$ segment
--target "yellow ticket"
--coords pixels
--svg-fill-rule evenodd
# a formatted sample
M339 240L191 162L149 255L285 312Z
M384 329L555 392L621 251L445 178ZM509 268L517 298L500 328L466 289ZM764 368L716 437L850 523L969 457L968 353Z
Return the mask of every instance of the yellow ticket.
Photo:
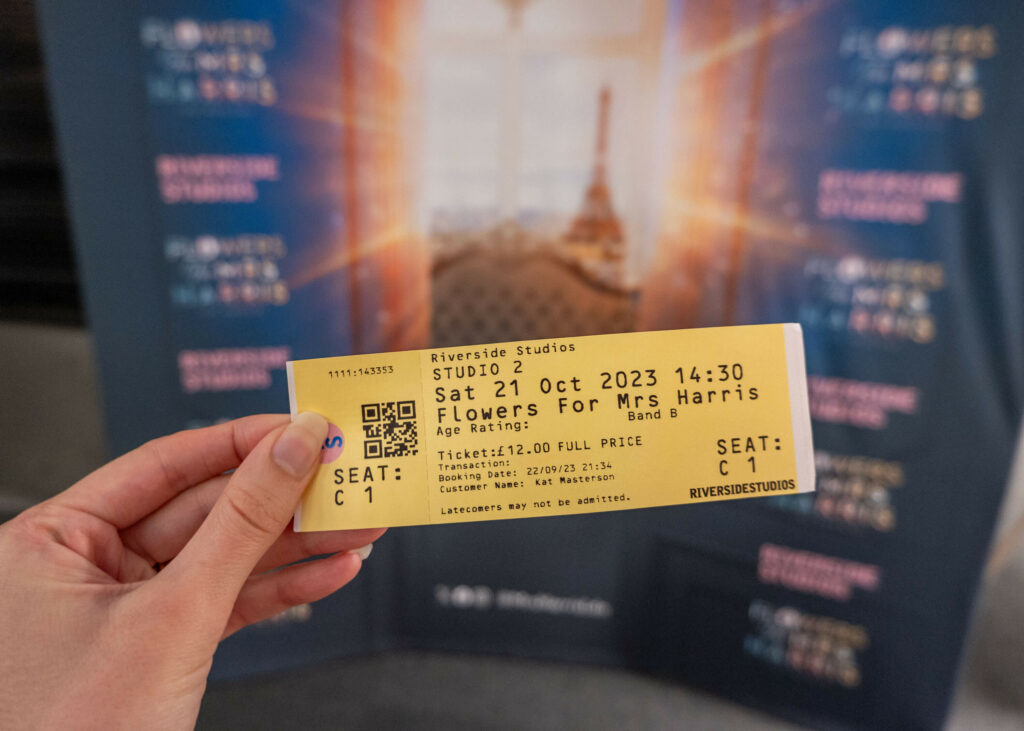
M814 489L814 469L802 335L799 324L783 324L589 336L294 361L286 364L292 415L305 410L321 413L332 424L321 451L321 466L295 514L295 531L308 531L458 522L587 513L804 492Z

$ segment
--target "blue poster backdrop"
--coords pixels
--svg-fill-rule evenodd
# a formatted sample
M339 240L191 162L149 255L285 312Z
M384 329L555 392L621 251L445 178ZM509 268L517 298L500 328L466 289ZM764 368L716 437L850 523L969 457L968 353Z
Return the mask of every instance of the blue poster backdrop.
M224 677L394 646L494 652L619 665L674 677L798 720L841 727L940 727L948 709L971 606L1003 491L1024 401L1024 255L1021 250L1023 157L1015 138L1024 100L1015 90L1024 9L1017 3L766 0L650 0L634 3L319 0L315 2L116 2L88 8L44 0L39 6L88 310L96 340L112 452L119 453L161 433L287 406L282 366L290 358L639 329L796 321L804 326L818 478L815 494L610 514L404 529L391 531L358 581L339 595L244 631L223 645L213 672Z

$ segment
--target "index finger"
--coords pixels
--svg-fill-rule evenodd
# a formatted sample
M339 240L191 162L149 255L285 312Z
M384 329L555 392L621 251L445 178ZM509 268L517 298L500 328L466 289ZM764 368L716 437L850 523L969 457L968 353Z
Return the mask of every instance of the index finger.
M183 431L148 442L97 470L54 498L63 504L89 513L119 528L128 527L156 510L177 495L193 485L237 467L265 435L288 422L289 416L282 414L266 414L247 417L200 429Z

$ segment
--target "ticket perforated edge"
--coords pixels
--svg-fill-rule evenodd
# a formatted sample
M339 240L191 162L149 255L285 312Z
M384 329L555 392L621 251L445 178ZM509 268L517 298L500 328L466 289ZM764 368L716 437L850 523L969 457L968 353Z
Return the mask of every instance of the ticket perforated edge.
M802 331L797 323L585 336L292 361L286 366L291 415L314 410L331 422L318 470L295 512L294 530L306 531L446 523L601 512L813 491L815 475Z

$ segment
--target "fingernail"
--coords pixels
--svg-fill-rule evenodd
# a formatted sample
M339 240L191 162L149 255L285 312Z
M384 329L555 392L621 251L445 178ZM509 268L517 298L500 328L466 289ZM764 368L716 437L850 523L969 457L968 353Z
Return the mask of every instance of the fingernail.
M361 560L365 561L370 555L372 551L373 545L372 543L359 548L353 550L350 552L359 556Z
M311 412L302 412L295 417L291 423L282 433L273 447L271 455L274 462L285 471L297 478L305 476L319 455L320 447L327 435L328 425L325 419L318 414Z

